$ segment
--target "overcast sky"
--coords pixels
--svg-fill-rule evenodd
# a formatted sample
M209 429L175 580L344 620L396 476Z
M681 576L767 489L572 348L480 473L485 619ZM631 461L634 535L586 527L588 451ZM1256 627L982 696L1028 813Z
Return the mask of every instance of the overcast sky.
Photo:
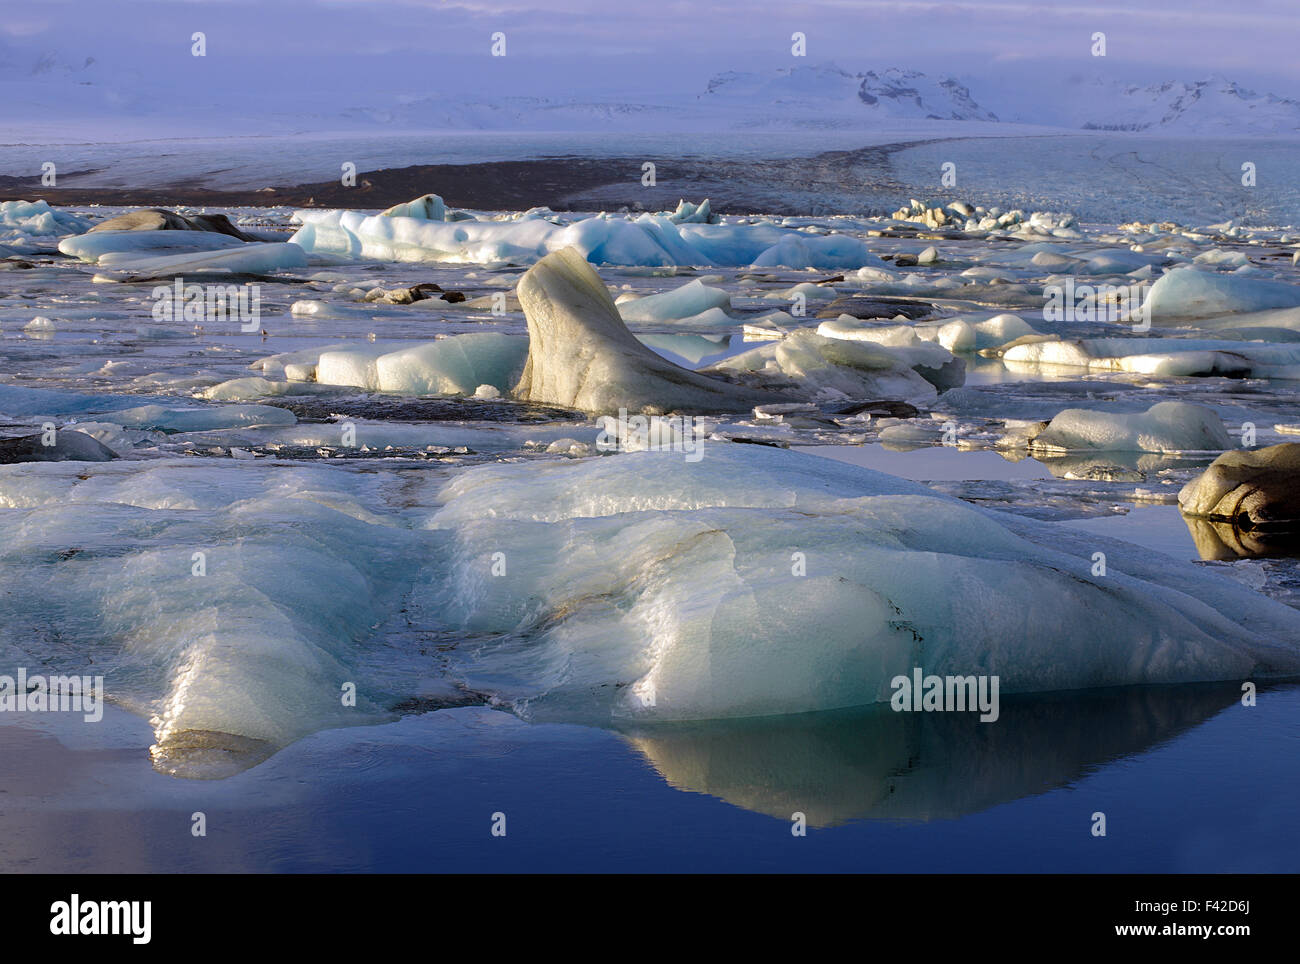
M940 2L925 0L711 0L549 0L545 3L421 0L0 0L0 59L9 77L51 52L70 64L95 56L104 81L137 77L190 89L189 79L268 97L284 91L408 94L533 94L598 96L696 93L715 72L834 61L851 70L900 65L959 77L982 100L995 101L994 93L1031 97L1041 83L1093 75L1144 83L1167 79L1196 80L1216 73L1283 96L1300 97L1300 60L1294 53L1300 30L1300 0L1261 0L1229 5L1217 0L1012 0ZM189 56L190 35L197 30L207 35L208 57L201 65ZM795 61L790 52L791 32L807 34L808 59ZM507 57L489 57L492 32L506 33ZM1091 34L1107 33L1107 58L1091 57Z

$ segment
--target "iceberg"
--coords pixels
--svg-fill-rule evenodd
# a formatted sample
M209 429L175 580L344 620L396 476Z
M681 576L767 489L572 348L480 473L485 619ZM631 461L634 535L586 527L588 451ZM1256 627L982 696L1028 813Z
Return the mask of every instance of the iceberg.
M965 363L937 344L922 342L900 347L861 340L830 339L812 329L798 329L780 340L725 359L706 371L731 373L736 379L820 400L882 398L933 400L938 392L964 384Z
M1129 372L1164 377L1197 376L1300 378L1300 345L1221 340L1170 338L1096 338L1067 340L1039 339L1012 342L1002 353L1003 360L1011 370L1042 365L1084 368L1099 371Z
M109 461L117 457L115 452L90 435L71 428L63 428L54 433L53 444L45 444L46 438L41 434L16 437L0 438L0 465L27 462L84 461L97 462Z
M190 408L175 408L156 404L121 410L101 416L101 420L130 428L146 429L170 433L190 432L243 427L286 425L294 425L297 421L293 413L284 408L256 405L214 405Z
M575 247L587 261L597 264L663 267L687 265L780 266L803 268L859 268L865 265L884 266L862 240L844 234L813 235L771 224L675 222L671 216L644 214L634 219L600 214L562 225L538 216L505 221L483 220L444 222L419 217L380 215L368 216L356 211L326 210L298 210L294 216L303 225L289 241L312 253L395 261L441 261L462 263L533 262L567 247Z
M528 340L521 336L490 332L457 335L406 349L381 355L375 359L376 386L379 391L400 393L409 395L448 394L474 395L481 386L490 386L501 392L508 392L519 379L528 355Z
M122 230L93 232L62 240L58 247L60 252L90 263L98 263L101 258L108 255L146 257L160 257L167 254L209 252L244 248L245 243L231 236L215 232L164 230Z
M817 330L823 336L848 340L870 341L878 344L905 347L926 343L936 343L951 353L967 353L998 348L1023 337L1037 335L1037 331L1017 315L1005 313L978 321L961 317L903 325L882 325L844 314L837 318L821 322Z
M617 413L621 408L631 412L662 413L670 411L739 412L758 404L782 400L780 396L707 377L672 364L638 341L625 325L603 282L577 248L567 248L545 257L521 277L517 291L527 319L529 342L527 359L514 395L521 399L591 412Z
M1264 280L1232 274L1223 274L1186 267L1179 267L1166 273L1151 286L1145 304L1153 321L1195 319L1300 305L1300 285Z
M0 571L13 596L7 603L6 622L17 638L42 638L42 663L63 672L83 672L90 658L116 703L151 718L155 731L154 764L161 772L211 778L242 769L301 736L328 727L372 723L387 717L383 683L357 664L358 650L397 603L418 561L410 530L386 523L367 509L377 482L345 473L296 468L267 473L257 461L193 466L189 460L164 460L145 467L129 462L16 465L0 468L0 521ZM66 641L47 631L50 621L79 631ZM348 682L358 689L355 707L339 698Z
M99 256L98 265L111 271L127 273L137 279L168 277L193 273L265 274L277 271L307 267L308 260L303 250L294 244L271 242L241 243L237 250L190 253L156 257L142 256L136 253L109 252Z
M45 200L34 201L15 200L0 202L0 233L17 236L54 236L83 233L91 228L91 221L51 207Z
M1178 496L1179 504L1203 558L1218 559L1275 555L1294 555L1300 543L1300 443L1285 443L1249 451L1229 451L1218 457L1201 475L1184 486Z
M1217 458L1203 474L1183 487L1179 495L1179 506L1185 514L1237 522L1253 529L1279 523L1293 525L1300 522L1300 443L1284 443L1256 450L1227 452Z
M255 238L239 230L224 214L198 214L186 216L162 208L150 208L132 211L101 222L90 229L90 233L125 231L155 231L170 230L216 232L243 241L255 241Z
M1220 576L1138 547L969 505L905 480L800 453L712 441L696 462L662 449L566 463L485 466L464 472L445 487L428 526L449 535L442 571L434 576L431 601L455 631L474 634L475 644L450 653L450 672L466 686L491 690L528 718L659 721L775 715L887 702L893 678L919 668L936 675L996 674L1004 694L1157 683L1266 678L1300 670L1300 613ZM1099 549L1108 555L1107 575L1094 576L1092 556ZM506 560L505 577L488 576L494 552Z
M446 208L442 198L438 195L430 193L413 200L392 206L380 214L385 217L403 217L426 221L447 221Z
M670 291L622 302L617 305L620 314L625 322L638 323L655 323L674 322L700 315L712 309L730 309L732 300L725 290L703 284L698 278Z
M251 365L268 373L317 382L324 385L412 395L451 394L473 395L481 386L490 386L500 393L509 392L521 375L528 352L528 340L522 336L493 332L474 332L451 336L395 350L392 345L342 345L272 357Z
M1169 452L1223 450L1232 445L1232 440L1218 415L1208 407L1184 402L1166 401L1155 404L1145 412L1127 414L1068 408L1053 418L1045 430L1030 440L1031 451L1072 452L1096 450L1136 452Z

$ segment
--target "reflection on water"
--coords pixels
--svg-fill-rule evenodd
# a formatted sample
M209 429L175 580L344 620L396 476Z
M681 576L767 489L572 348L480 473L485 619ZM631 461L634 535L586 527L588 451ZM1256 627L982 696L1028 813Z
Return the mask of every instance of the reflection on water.
M1067 479L1085 479L1095 481L1122 481L1143 482L1156 473L1173 469L1205 466L1212 461L1213 456L1128 452L1050 454L1034 450L1033 455L1046 467L1053 477Z
M1294 522L1279 528L1260 526L1241 525L1242 517L1235 521L1197 517L1183 514L1182 517L1196 545L1197 550L1202 560L1231 560L1241 558L1258 558L1277 557L1300 558L1300 534Z
M1065 785L1117 758L1142 752L1208 719L1241 697L1240 683L1219 683L1188 686L1130 688L1003 698L999 721L981 724L974 713L894 712L886 705L856 710L750 720L666 726L627 734L629 740L674 788L713 795L736 806L788 820L795 811L804 813L810 826L826 827L861 819L908 821L952 819Z

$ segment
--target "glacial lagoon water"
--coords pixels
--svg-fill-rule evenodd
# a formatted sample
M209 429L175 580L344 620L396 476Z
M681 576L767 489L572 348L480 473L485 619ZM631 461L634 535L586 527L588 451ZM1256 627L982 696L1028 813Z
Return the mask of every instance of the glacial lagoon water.
M156 320L148 283L100 279L114 268L58 257L45 237L24 239L0 297L0 405L7 436L39 430L46 418L94 436L122 457L106 463L27 463L2 467L4 612L0 649L5 665L73 669L92 655L111 683L104 721L90 726L61 713L0 718L0 865L19 870L443 870L1296 871L1300 846L1294 819L1300 688L1284 680L1261 685L1256 706L1243 705L1240 681L1006 694L996 726L968 714L895 713L886 705L751 718L673 721L529 711L528 674L480 657L492 641L439 623L430 595L451 537L431 522L450 483L477 467L591 460L599 426L582 413L483 398L421 398L319 379L323 350L351 372L379 354L484 330L522 337L526 320L513 305L500 315L467 303L511 289L526 265L356 260L318 254L310 266L263 277L261 329ZM1017 438L1070 406L1130 417L1163 400L1206 406L1236 438L1250 425L1259 445L1284 441L1300 417L1294 374L1245 370L1185 373L1178 342L1224 332L1157 324L1163 368L1125 370L1123 354L1090 369L965 353L964 385L926 398L918 419L834 409L706 419L714 447L782 447L912 480L969 504L1060 528L1063 539L1127 540L1153 565L1193 566L1276 605L1295 606L1295 560L1204 560L1176 505L1177 492L1215 453L1031 451ZM1013 314L1059 340L1126 337L1123 324L1044 319L1041 290L1065 266L1113 282L1149 281L1170 266L1293 282L1293 235L1280 217L1244 231L1209 223L1232 212L1216 201L1184 233L1093 225L1048 241L926 238L862 219L782 219L812 237L847 233L893 263L877 267L603 266L600 277L619 295L658 294L699 278L730 293L730 315L722 325L669 319L633 327L656 352L685 366L706 366L780 339L795 286L811 284L812 312L861 293L935 305L940 320ZM364 304L355 292L431 282L467 295L466 303ZM1293 309L1267 308L1237 337L1245 352L1292 343ZM359 713L318 713L312 679L358 681ZM287 239L289 211L234 211L248 229ZM284 369L309 365L319 377L284 394ZM895 260L935 245L941 260L911 271ZM204 552L205 583L194 583L194 552ZM1092 835L1095 812L1107 814L1107 837ZM207 836L190 833L196 812L205 814ZM768 329L745 342L739 324ZM1053 598L1022 600L1050 614ZM808 835L790 833L800 813Z

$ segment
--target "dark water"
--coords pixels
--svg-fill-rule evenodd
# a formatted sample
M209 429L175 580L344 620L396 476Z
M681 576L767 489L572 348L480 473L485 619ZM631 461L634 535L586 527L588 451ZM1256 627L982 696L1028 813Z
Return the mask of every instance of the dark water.
M1242 706L1238 684L1103 691L1002 701L1002 719L990 726L965 713L895 713L886 708L724 724L680 725L627 735L568 725L531 725L485 709L443 710L381 726L329 731L307 738L245 773L220 781L184 781L156 774L148 763L149 729L144 721L113 711L98 726L50 716L0 724L0 765L6 775L0 823L0 867L7 871L970 871L1294 872L1300 868L1296 796L1300 783L1300 685L1264 689L1253 707ZM796 810L807 817L807 836L790 833ZM205 814L207 836L191 835L193 813ZM1097 812L1106 814L1106 837L1090 832ZM505 814L505 837L490 833L497 813Z

